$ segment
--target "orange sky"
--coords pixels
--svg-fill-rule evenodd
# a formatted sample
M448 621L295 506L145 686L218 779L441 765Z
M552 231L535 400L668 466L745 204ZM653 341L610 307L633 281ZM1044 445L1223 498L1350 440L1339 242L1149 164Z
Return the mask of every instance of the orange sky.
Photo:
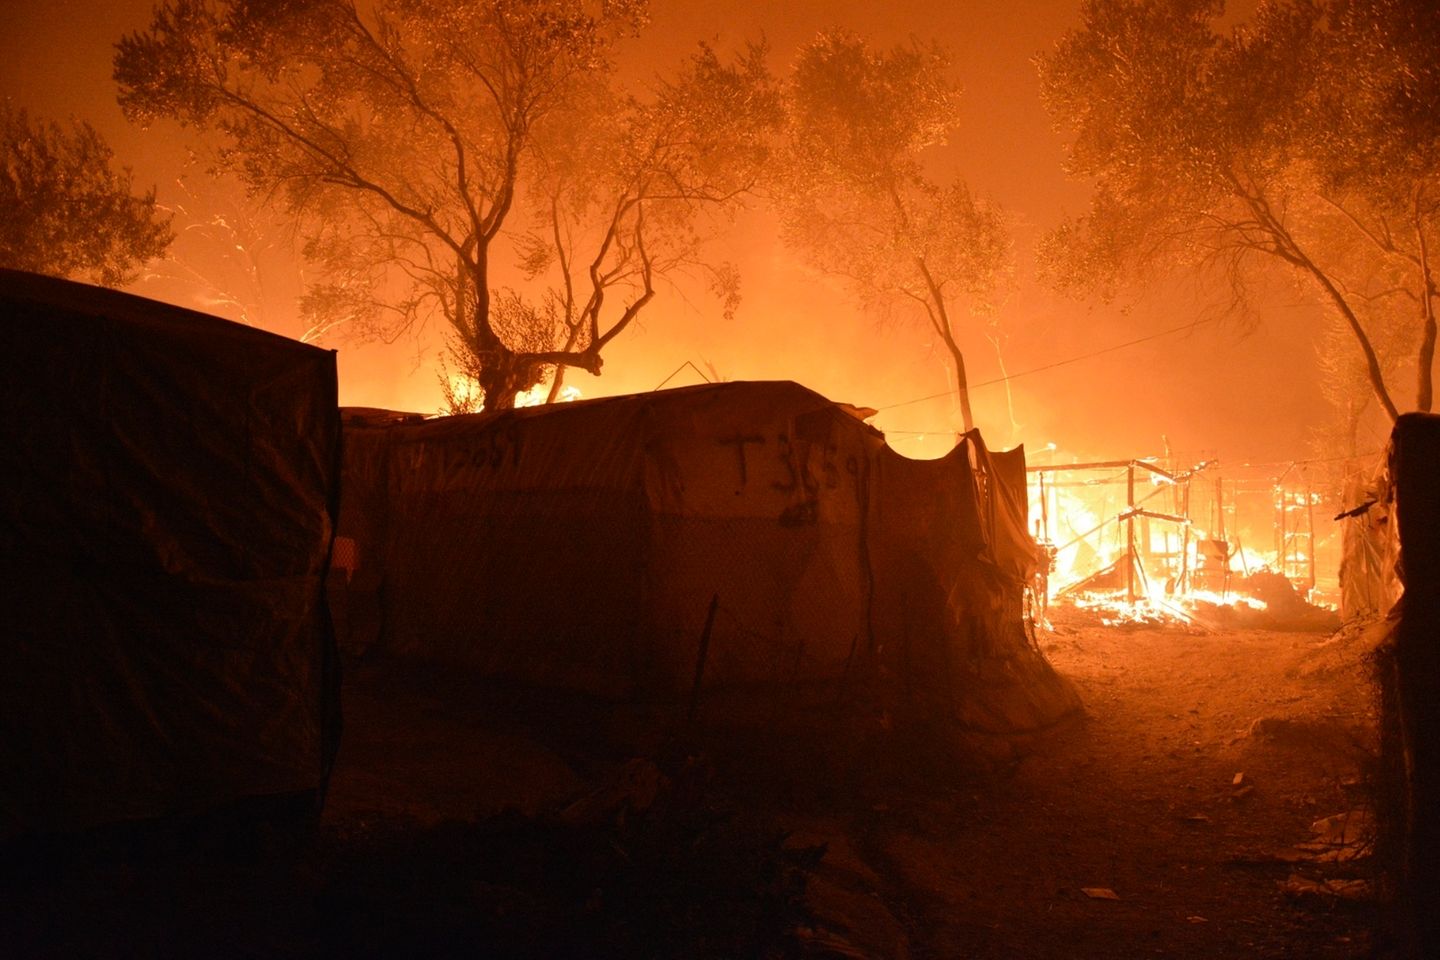
M1029 247L1037 232L1085 206L1086 189L1064 179L1062 142L1039 103L1032 58L1076 21L1080 0L954 0L950 2L756 2L752 0L659 1L639 55L660 69L706 39L723 47L765 34L781 71L798 45L826 26L845 26L884 46L912 35L937 39L951 50L965 94L957 139L934 165L958 171L976 192L992 196L1018 218L1019 289L1000 315L1006 370L1022 373L1186 323L1204 315L1192 293L1156 289L1124 310L1095 308L1057 298L1029 283ZM1163 454L1166 440L1178 454L1273 461L1308 456L1307 432L1328 414L1319 397L1313 342L1317 312L1280 287L1260 326L1247 334L1235 324L1219 322L1013 380L1016 429L1012 429L1002 385L978 387L974 395L978 422L993 446L1025 441L1033 454L1049 442L1084 458ZM705 294L659 296L636 328L611 345L599 380L573 370L566 377L588 396L651 389L687 360L730 379L793 378L837 399L884 409L877 421L897 449L912 455L937 455L948 448L955 421L949 399L890 406L947 390L947 359L917 323L881 327L858 311L841 283L810 272L777 243L772 220L758 212L746 216L720 247L742 270L744 302L731 322ZM152 0L29 0L0 5L0 94L42 116L88 118L108 137L121 162L134 166L138 185L157 184L163 204L185 201L176 183L187 154L176 130L134 130L120 117L109 72L113 44L123 33L145 27ZM433 332L391 345L324 344L339 349L342 403L431 411L440 403ZM263 325L293 337L302 332L288 302L298 273L281 251L262 258L267 296ZM139 283L136 291L235 317L236 311L203 298L197 284L171 280ZM1000 365L989 342L972 331L962 335L974 384L1000 378ZM695 382L688 369L672 383ZM204 190L203 177L192 171L190 181Z

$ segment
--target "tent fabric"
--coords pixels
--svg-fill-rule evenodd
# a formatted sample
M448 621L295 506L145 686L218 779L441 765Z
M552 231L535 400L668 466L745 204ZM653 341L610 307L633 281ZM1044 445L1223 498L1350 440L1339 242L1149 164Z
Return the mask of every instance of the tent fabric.
M347 427L346 488L339 533L356 540L361 561L339 606L350 638L390 653L459 665L486 675L619 697L682 696L694 679L712 599L716 605L702 667L706 688L765 684L795 690L864 681L887 697L949 716L974 729L1001 732L1046 726L1079 706L1074 693L1025 638L1020 600L1036 554L1026 530L1023 452L992 454L973 433L941 461L908 461L843 406L790 382L740 382L421 422L374 425L375 418L354 418Z
M318 791L338 734L333 645L323 591L337 499L340 437L334 354L234 323L113 291L0 270L0 354L7 369L0 386L6 416L0 422L0 563L8 597L0 673L0 836L207 810L250 798Z
M1399 942L1407 944L1406 956L1435 956L1440 949L1440 915L1434 908L1440 897L1440 823L1433 812L1440 806L1440 641L1440 451L1440 415L1406 412L1394 422L1387 459L1399 545L1396 571L1403 583L1403 594L1390 617L1391 632L1376 655L1381 690L1380 849L1393 853Z
M1343 501L1351 510L1341 518L1341 561L1339 571L1342 616L1345 620L1387 614L1401 595L1401 585L1395 574L1395 562L1399 547L1397 533L1392 519L1393 501L1386 464L1382 461L1368 480L1358 475L1347 480ZM1354 512L1354 508L1369 503L1368 508Z

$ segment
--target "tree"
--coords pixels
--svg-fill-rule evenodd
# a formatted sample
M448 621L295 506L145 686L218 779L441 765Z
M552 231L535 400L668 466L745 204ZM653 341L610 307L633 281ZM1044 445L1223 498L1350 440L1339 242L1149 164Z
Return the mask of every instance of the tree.
M999 209L973 195L959 176L942 185L927 177L921 164L924 151L944 143L953 126L957 90L947 78L948 59L938 47L913 44L885 53L871 51L863 40L842 32L821 33L799 56L788 89L788 132L781 198L784 238L821 270L848 279L867 304L884 310L899 302L919 306L953 362L964 430L974 429L964 357L954 315L958 307L981 315L990 307L1010 267L1010 236Z
M30 122L27 112L0 102L0 266L73 278L108 286L121 286L132 281L143 263L163 254L172 239L167 219L157 213L154 189L138 197L131 193L131 170L112 168L112 151L89 123L71 121L68 129L53 121Z
M656 279L678 262L674 246L705 205L728 205L744 192L755 171L728 167L723 184L708 179L712 169L752 160L746 125L764 123L767 98L751 65L725 66L707 49L648 100L619 94L612 64L618 43L645 25L643 0L378 0L361 8L351 0L170 0L158 9L149 31L122 39L115 61L122 107L137 121L169 117L218 132L227 140L223 159L254 191L276 199L302 224L306 257L321 273L301 301L309 325L345 322L363 334L391 338L436 314L447 320L455 363L476 380L488 408L504 408L552 367L575 366L599 374L602 351L654 297ZM584 294L570 280L570 298L532 300L496 286L493 278L509 237L526 234L516 258L532 279L583 264ZM534 213L550 208L566 223L589 216L585 250L563 245L581 237L552 228L554 256L548 261L534 242ZM730 93L721 115L666 111L693 84ZM558 145L568 138L585 143L582 165L560 162ZM581 201L577 182L593 184Z
M772 89L763 46L751 46L730 65L703 44L672 78L660 80L644 99L600 87L571 103L536 136L528 174L528 228L516 238L525 278L542 288L538 298L507 289L497 292L495 320L521 338L528 336L551 355L595 355L654 298L657 279L698 272L723 299L727 318L738 304L738 277L732 266L706 261L703 246L717 220L728 219L764 169L779 116L778 97ZM460 349L450 350L453 365L474 377L474 361ZM548 386L551 401L561 390L565 363L559 362ZM618 290L628 295L617 305L613 293Z
M1044 99L1056 122L1073 130L1068 171L1096 183L1089 213L1062 225L1042 246L1041 258L1058 284L1105 295L1120 284L1182 266L1220 267L1242 294L1269 265L1287 271L1317 294L1357 349L1365 381L1390 420L1399 415L1392 380L1408 361L1416 368L1415 409L1430 410L1436 333L1435 236L1440 220L1440 76L1434 53L1440 38L1440 7L1403 0L1282 0L1262 3L1251 21L1223 35L1214 26L1224 9L1222 0L1088 0L1080 26L1038 61Z

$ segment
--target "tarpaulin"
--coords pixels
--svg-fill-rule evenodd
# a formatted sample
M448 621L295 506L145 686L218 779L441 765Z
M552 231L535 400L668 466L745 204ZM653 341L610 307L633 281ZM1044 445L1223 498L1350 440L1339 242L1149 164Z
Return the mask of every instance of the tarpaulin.
M621 697L682 694L701 672L706 684L769 684L780 690L870 677L977 728L1012 730L1043 726L1077 707L1073 692L1023 636L1020 597L1035 557L1026 529L1023 453L989 454L974 435L940 461L914 461L892 452L881 434L840 405L793 382L734 382L489 414L347 429L346 496L340 535L356 539L360 563L346 592L352 610L369 609L377 621L370 630L341 615L381 650L458 665L479 673Z
M0 392L4 412L0 419L0 574L6 585L0 657L0 835L202 810L253 797L319 790L338 731L333 649L323 591L337 498L340 435L333 354L251 328L113 291L7 271L0 273Z

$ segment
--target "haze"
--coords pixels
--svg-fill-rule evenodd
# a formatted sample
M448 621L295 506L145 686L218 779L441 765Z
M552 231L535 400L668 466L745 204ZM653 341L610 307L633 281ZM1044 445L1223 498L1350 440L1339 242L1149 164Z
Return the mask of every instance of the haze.
M1172 452L1180 459L1218 456L1229 462L1283 462L1312 455L1308 435L1331 415L1320 396L1315 354L1321 314L1284 287L1277 288L1254 328L1227 318L1188 288L1154 289L1111 310L1065 300L1033 282L1030 250L1037 233L1086 203L1086 185L1068 182L1062 170L1063 144L1040 104L1033 58L1076 22L1080 0L967 0L957 3L770 2L656 2L652 26L638 43L636 61L656 69L679 60L701 39L728 50L747 38L767 37L777 72L818 29L843 25L883 48L912 36L937 40L950 50L964 93L959 137L933 163L938 171L958 170L976 192L997 199L1015 218L1019 286L998 317L1005 367L975 324L962 327L979 425L992 446L1058 447L1061 456L1128 457ZM671 385L697 381L690 364L728 379L794 379L838 400L881 409L876 421L896 448L912 456L936 456L950 448L957 425L944 352L917 322L877 325L838 282L807 269L778 242L774 221L755 212L744 217L718 253L741 267L743 303L731 322L704 292L666 289L639 323L608 350L602 378L571 370L566 379L588 397L650 390L673 374ZM154 183L167 208L210 195L200 167L185 167L190 134L168 125L140 131L121 118L110 74L114 42L148 24L151 0L126 0L102 5L64 0L37 0L0 9L0 94L39 116L88 119L102 132L142 188ZM433 412L441 403L436 371L439 322L419 336L387 345L321 340L339 351L341 403ZM304 332L292 304L301 268L282 243L259 257L261 286L246 308L209 295L184 270L158 269L132 292L251 322L295 338ZM230 270L214 243L186 230L172 252L212 278ZM1201 326L1092 356L1087 355L1197 321ZM1363 449L1380 449L1384 432L1376 426L1361 442ZM1012 376L1013 423L1002 377Z

